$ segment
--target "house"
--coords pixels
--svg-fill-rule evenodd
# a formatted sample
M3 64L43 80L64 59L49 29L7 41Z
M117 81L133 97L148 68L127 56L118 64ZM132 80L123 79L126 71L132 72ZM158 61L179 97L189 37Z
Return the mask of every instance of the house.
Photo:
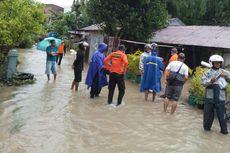
M64 13L64 8L61 7L53 4L45 4L45 7L44 12L47 16L48 20L47 18L47 21L49 25L52 23L52 17L55 15L57 15L61 13Z
M208 62L210 55L215 54L219 54L223 56L225 60L225 66L230 64L230 42L229 44L230 36L230 26L169 26L166 28L155 32L153 37L151 41L163 45L177 46L180 52L184 52L187 58L186 63L192 68L199 66L201 61L205 61ZM160 52L160 56L164 57L168 59L170 55L170 48L164 47L159 47Z
M69 32L71 39L72 42L78 42L82 40L86 40L89 44L89 50L87 50L85 55L86 61L90 62L90 60L92 56L97 49L100 42L105 42L108 46L106 53L108 54L116 49L117 47L120 43L120 39L116 37L112 37L104 35L102 31L102 28L97 24L93 24L95 25L88 26L83 28L76 31L69 31Z
M102 34L102 30L98 24L93 24L95 25L88 26L75 31L69 31L69 32L71 39L72 42L77 42L82 40L86 40L89 44L89 50L87 50L85 55L86 61L90 61L91 58L93 54L97 49L100 42L104 41L104 35Z

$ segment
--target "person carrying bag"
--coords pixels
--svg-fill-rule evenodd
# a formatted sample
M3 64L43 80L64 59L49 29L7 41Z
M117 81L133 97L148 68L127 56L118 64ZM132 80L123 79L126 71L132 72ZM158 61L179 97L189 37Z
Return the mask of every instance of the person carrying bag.
M182 67L184 63L182 63L177 72L171 71L170 72L169 76L167 78L167 84L170 85L174 85L178 84L179 85L183 85L185 80L184 79L184 75L183 75L179 73L181 69L181 67Z
M180 53L178 57L178 60L176 61L171 62L166 68L166 77L165 83L166 81L166 89L165 94L166 92L166 97L164 101L164 112L166 112L170 101L171 103L172 101L172 105L171 114L172 114L176 111L177 103L178 99L179 100L183 87L184 84L188 78L188 67L187 65L183 63L185 59L185 55L184 53Z

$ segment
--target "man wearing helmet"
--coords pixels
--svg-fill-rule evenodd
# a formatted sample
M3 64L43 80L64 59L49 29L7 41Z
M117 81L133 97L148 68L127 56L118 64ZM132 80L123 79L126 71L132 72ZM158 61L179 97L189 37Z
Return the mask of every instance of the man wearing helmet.
M149 100L148 99L148 94L151 92L153 96L152 99L153 103L154 102L156 93L160 92L161 90L161 80L162 72L164 68L164 66L161 59L157 56L155 51L152 51L152 54L145 59L144 64L144 72L143 77L141 83L141 89L140 87L141 92L145 92L145 101Z
M144 73L144 62L147 57L151 55L151 52L152 48L150 44L146 44L145 47L144 53L141 54L139 64L139 69L141 73L142 76Z
M157 43L153 43L151 44L152 52L156 52L156 55L158 55L157 46L158 46Z
M214 118L214 110L216 110L216 112L219 122L221 130L220 132L223 134L228 134L227 124L226 111L225 105L226 99L226 92L227 84L226 79L230 79L230 73L227 71L221 68L223 64L224 61L222 57L218 55L212 55L209 60L209 62L211 66L211 68L205 72L202 78L202 83L206 88L204 108L203 126L204 130L209 131L211 130L211 128Z

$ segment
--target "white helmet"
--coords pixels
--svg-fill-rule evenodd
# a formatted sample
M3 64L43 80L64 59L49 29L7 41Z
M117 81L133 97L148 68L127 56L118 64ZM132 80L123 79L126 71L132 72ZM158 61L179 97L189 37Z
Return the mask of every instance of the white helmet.
M147 44L146 43L145 48L149 48L152 49L152 48L151 44Z
M151 47L154 48L158 47L158 44L157 43L153 43L152 42Z
M212 67L214 65L211 63L216 62L222 62L223 64L224 60L223 57L219 55L213 55L209 58L209 62Z

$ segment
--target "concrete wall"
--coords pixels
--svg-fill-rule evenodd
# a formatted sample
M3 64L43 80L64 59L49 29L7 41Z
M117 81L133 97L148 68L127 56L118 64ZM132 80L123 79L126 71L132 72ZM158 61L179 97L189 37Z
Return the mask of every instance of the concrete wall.
M103 42L104 38L104 36L100 34L90 34L87 39L88 42L90 47L89 50L89 54L88 63L89 61L90 63L92 56L97 49L99 44L102 42Z
M225 60L224 65L225 66L229 66L230 64L230 49L225 49L223 54L224 62Z

